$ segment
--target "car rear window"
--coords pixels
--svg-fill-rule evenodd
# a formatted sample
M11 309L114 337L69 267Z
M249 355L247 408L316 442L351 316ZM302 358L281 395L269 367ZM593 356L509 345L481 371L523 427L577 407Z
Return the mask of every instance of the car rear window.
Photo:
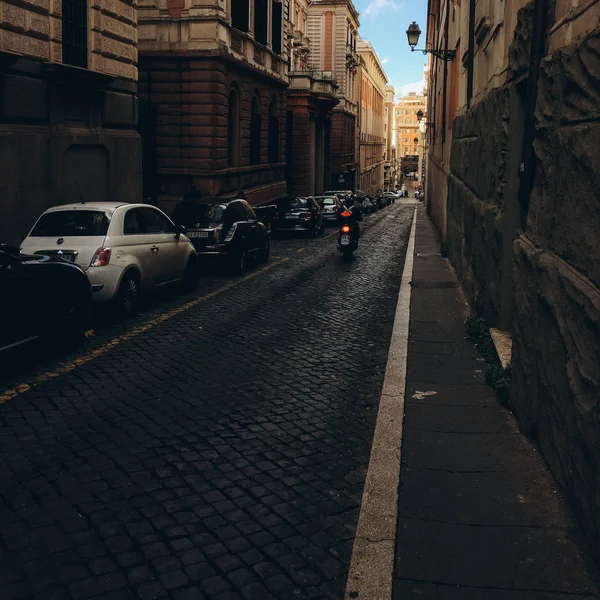
M323 204L327 206L330 206L335 205L335 202L333 198L324 198L323 200Z
M223 206L204 204L180 203L175 208L171 218L176 224L184 226L187 229L201 229L215 227L223 223L224 210Z
M308 202L306 199L296 198L286 198L283 202L283 209L303 209L308 207Z
M109 217L105 212L94 210L62 210L43 214L35 225L30 235L33 237L78 237L105 236L108 230L109 222Z

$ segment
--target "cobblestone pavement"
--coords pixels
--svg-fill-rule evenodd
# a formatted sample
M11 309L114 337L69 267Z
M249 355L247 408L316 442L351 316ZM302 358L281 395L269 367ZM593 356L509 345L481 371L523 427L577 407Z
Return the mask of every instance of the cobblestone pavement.
M0 392L22 385L20 394L0 404L0 599L167 599L186 600L342 598L367 465L413 207L394 205L365 220L360 250L353 262L340 260L333 235L317 240L284 240L274 242L270 269L251 272L252 277L238 280L213 273L202 278L195 296L168 295L151 303L136 321L121 322L99 317L95 336L78 355L44 362L39 368L27 363L5 378Z

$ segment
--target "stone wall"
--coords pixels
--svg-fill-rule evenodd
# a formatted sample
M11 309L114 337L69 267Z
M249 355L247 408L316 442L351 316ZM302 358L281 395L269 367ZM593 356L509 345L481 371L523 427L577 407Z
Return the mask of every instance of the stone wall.
M23 57L13 57L0 64L0 201L0 241L19 244L42 212L50 206L63 203L117 199L132 202L141 202L141 144L136 129L138 115L135 82L115 79L83 70L49 64Z
M505 191L507 184L507 164L509 125L511 108L509 87L505 86L493 90L470 111L454 120L450 166L448 181L447 225L446 238L451 259L471 304L478 312L482 312L490 322L496 324L501 309L501 293Z
M530 200L526 230L514 244L515 331L514 338L512 401L522 428L539 442L544 455L557 479L568 492L585 534L600 560L600 246L598 239L600 228L600 153L597 148L600 137L600 30L596 30L582 41L555 52L543 61L538 89L534 148L537 162L533 189Z
M151 128L156 152L156 172L143 174L157 178L157 201L168 210L194 185L209 196L233 194L241 188L245 191L249 201L259 203L285 193L285 88L280 81L268 78L224 57L140 56L140 100L145 107L152 106L157 126ZM227 166L227 118L229 93L235 89L239 96L239 145L237 166ZM257 98L261 117L261 147L260 164L250 165L250 131L252 98ZM268 161L269 107L272 102L279 121L278 161L273 163Z

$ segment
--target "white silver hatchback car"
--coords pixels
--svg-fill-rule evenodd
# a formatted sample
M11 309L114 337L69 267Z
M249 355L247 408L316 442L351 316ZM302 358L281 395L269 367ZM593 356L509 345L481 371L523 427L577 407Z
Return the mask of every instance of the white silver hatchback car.
M140 293L179 281L189 289L196 285L198 273L197 253L182 228L177 226L160 210L150 205L108 202L56 205L43 213L21 245L21 252L28 254L58 255L65 260L78 264L87 274L92 287L94 301L103 302L114 301L118 310L125 314L133 313L137 309Z

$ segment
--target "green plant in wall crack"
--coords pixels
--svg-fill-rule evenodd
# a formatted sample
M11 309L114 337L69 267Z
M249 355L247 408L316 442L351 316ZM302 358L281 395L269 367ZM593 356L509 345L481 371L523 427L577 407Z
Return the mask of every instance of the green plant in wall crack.
M484 318L474 313L466 320L465 324L467 337L474 343L479 355L485 360L487 364L485 376L487 382L494 390L499 401L505 406L510 407L510 394L509 394L511 378L510 367L505 369L500 365L494 344L489 331L489 328Z
M448 242L444 240L440 245L440 253L442 257L448 257L448 253L449 249Z

